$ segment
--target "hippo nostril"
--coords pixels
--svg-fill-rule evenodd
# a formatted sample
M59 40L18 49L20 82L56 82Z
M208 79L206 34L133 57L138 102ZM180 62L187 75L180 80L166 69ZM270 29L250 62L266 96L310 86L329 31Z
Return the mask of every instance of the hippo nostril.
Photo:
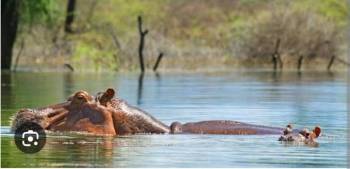
M54 113L50 113L47 115L49 119L50 118L51 118L57 115L59 112L52 112Z

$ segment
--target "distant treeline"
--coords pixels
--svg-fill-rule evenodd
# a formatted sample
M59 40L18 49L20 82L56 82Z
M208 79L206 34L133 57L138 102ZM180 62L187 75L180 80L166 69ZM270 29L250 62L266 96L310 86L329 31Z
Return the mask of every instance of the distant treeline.
M139 68L138 54L139 34L137 24L137 17L142 16L144 25L149 31L145 38L144 55L145 68L151 69L161 51L165 54L158 69L204 69L227 68L273 68L275 63L278 69L326 69L333 57L333 69L341 69L347 66L346 54L349 7L346 0L324 0L320 1L306 0L281 1L277 0L175 0L154 0L150 1L136 0L106 0L102 1L94 0L73 0L74 4L72 9L72 0L63 1L49 0L27 0L18 7L19 13L18 29L12 59L12 68L17 64L18 68L35 67L61 67L65 64L77 70L87 71L132 70Z

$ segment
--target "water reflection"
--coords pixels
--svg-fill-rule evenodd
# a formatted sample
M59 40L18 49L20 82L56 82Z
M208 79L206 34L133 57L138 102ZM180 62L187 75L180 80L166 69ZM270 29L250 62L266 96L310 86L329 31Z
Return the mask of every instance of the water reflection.
M140 73L138 77L138 81L137 96L137 105L141 105L142 103L142 99L144 87L143 84L145 74L144 73ZM161 81L161 76L159 72L154 72L155 78L156 78L155 81L157 82L157 86L159 86ZM150 76L152 75L148 75L146 76Z
M13 87L13 77L11 73L3 73L1 77L1 107L2 109L6 109L8 107L13 107L14 101L14 95L12 91Z
M137 97L137 103L139 106L142 102L142 98L143 84L144 74L143 72L139 74L138 81Z
M47 139L46 145L44 147L40 152L33 154L25 154L19 151L16 147L11 137L2 137L2 145L3 151L11 151L2 153L3 157L4 157L8 160L2 162L2 167L7 167L11 166L16 167L113 167L113 150L115 145L113 141L114 137L83 137L79 136L73 137L61 136L59 137L50 135Z
M272 73L272 78L274 83L278 84L279 80L280 81L282 73L281 71L275 71L273 72Z
M65 72L63 75L63 83L64 93L63 93L66 98L67 96L67 98L75 92L76 91L73 91L74 82L74 78L72 72Z
M303 146L315 148L319 147L321 145L317 142L314 142L306 144L302 142L280 142L283 146L288 147L294 147L298 146L296 147L300 146L299 147Z
M161 80L161 76L159 72L155 71L157 72L154 72L155 76L156 76L156 80L159 82Z
M66 163L67 166L84 167L112 167L113 151L114 146L113 141L113 137L93 137L89 136L87 137L60 138L58 137L48 139L47 143L48 143L45 147L47 156L54 156L65 159L66 152L73 152L72 156L68 156ZM60 164L56 164L55 168L56 167L64 167L62 166L57 166ZM87 164L86 160L90 161Z

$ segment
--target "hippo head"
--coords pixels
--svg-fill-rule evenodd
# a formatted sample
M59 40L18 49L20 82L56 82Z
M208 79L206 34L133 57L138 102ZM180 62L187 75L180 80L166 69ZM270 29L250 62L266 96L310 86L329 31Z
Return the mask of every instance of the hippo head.
M170 126L170 132L171 134L182 133L182 124L181 123L176 121L177 122L173 122Z
M113 124L113 113L115 110L110 105L110 100L114 97L115 93L113 89L107 89L106 91L99 94L95 99L85 91L79 91L74 94L68 98L66 102L41 108L37 109L23 109L16 113L12 121L12 131L16 130L20 125L26 122L34 122L38 124L47 130L58 131L75 131L92 133L96 134L100 134L115 135L116 131Z

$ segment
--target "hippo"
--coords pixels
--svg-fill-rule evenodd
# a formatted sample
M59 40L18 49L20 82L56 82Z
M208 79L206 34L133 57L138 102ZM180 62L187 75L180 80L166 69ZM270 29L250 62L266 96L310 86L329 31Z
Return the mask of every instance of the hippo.
M321 129L320 126L315 126L315 128L310 133L308 129L306 129L306 128L298 132L293 132L291 124L290 123L284 131L283 135L279 137L279 141L297 142L311 143L315 142L316 138L318 138L319 137L321 133Z
M280 135L284 135L284 128L250 124L236 121L224 120L214 120L197 122L193 122L182 124L179 122L174 122L169 126L156 119L148 113L138 108L128 104L127 102L119 98L115 97L116 94L114 89L110 88L103 92L98 93L95 97L84 91L78 91L68 98L65 102L36 109L22 109L14 115L11 125L11 130L14 131L22 124L26 122L34 122L38 124L46 130L57 132L71 131L97 135L111 135L111 136L143 133L156 134L219 134L242 135L262 135L267 134ZM300 130L293 130L287 134L298 133Z
M169 127L156 119L149 114L137 108L130 105L123 100L114 98L115 92L113 89L108 89L104 92L99 94L95 97L91 96L85 91L79 91L68 98L66 102L36 109L23 109L15 114L12 121L11 130L14 131L22 124L26 122L34 122L40 125L43 129L51 131L74 131L78 132L91 133L95 135L121 135L141 133L169 133Z

